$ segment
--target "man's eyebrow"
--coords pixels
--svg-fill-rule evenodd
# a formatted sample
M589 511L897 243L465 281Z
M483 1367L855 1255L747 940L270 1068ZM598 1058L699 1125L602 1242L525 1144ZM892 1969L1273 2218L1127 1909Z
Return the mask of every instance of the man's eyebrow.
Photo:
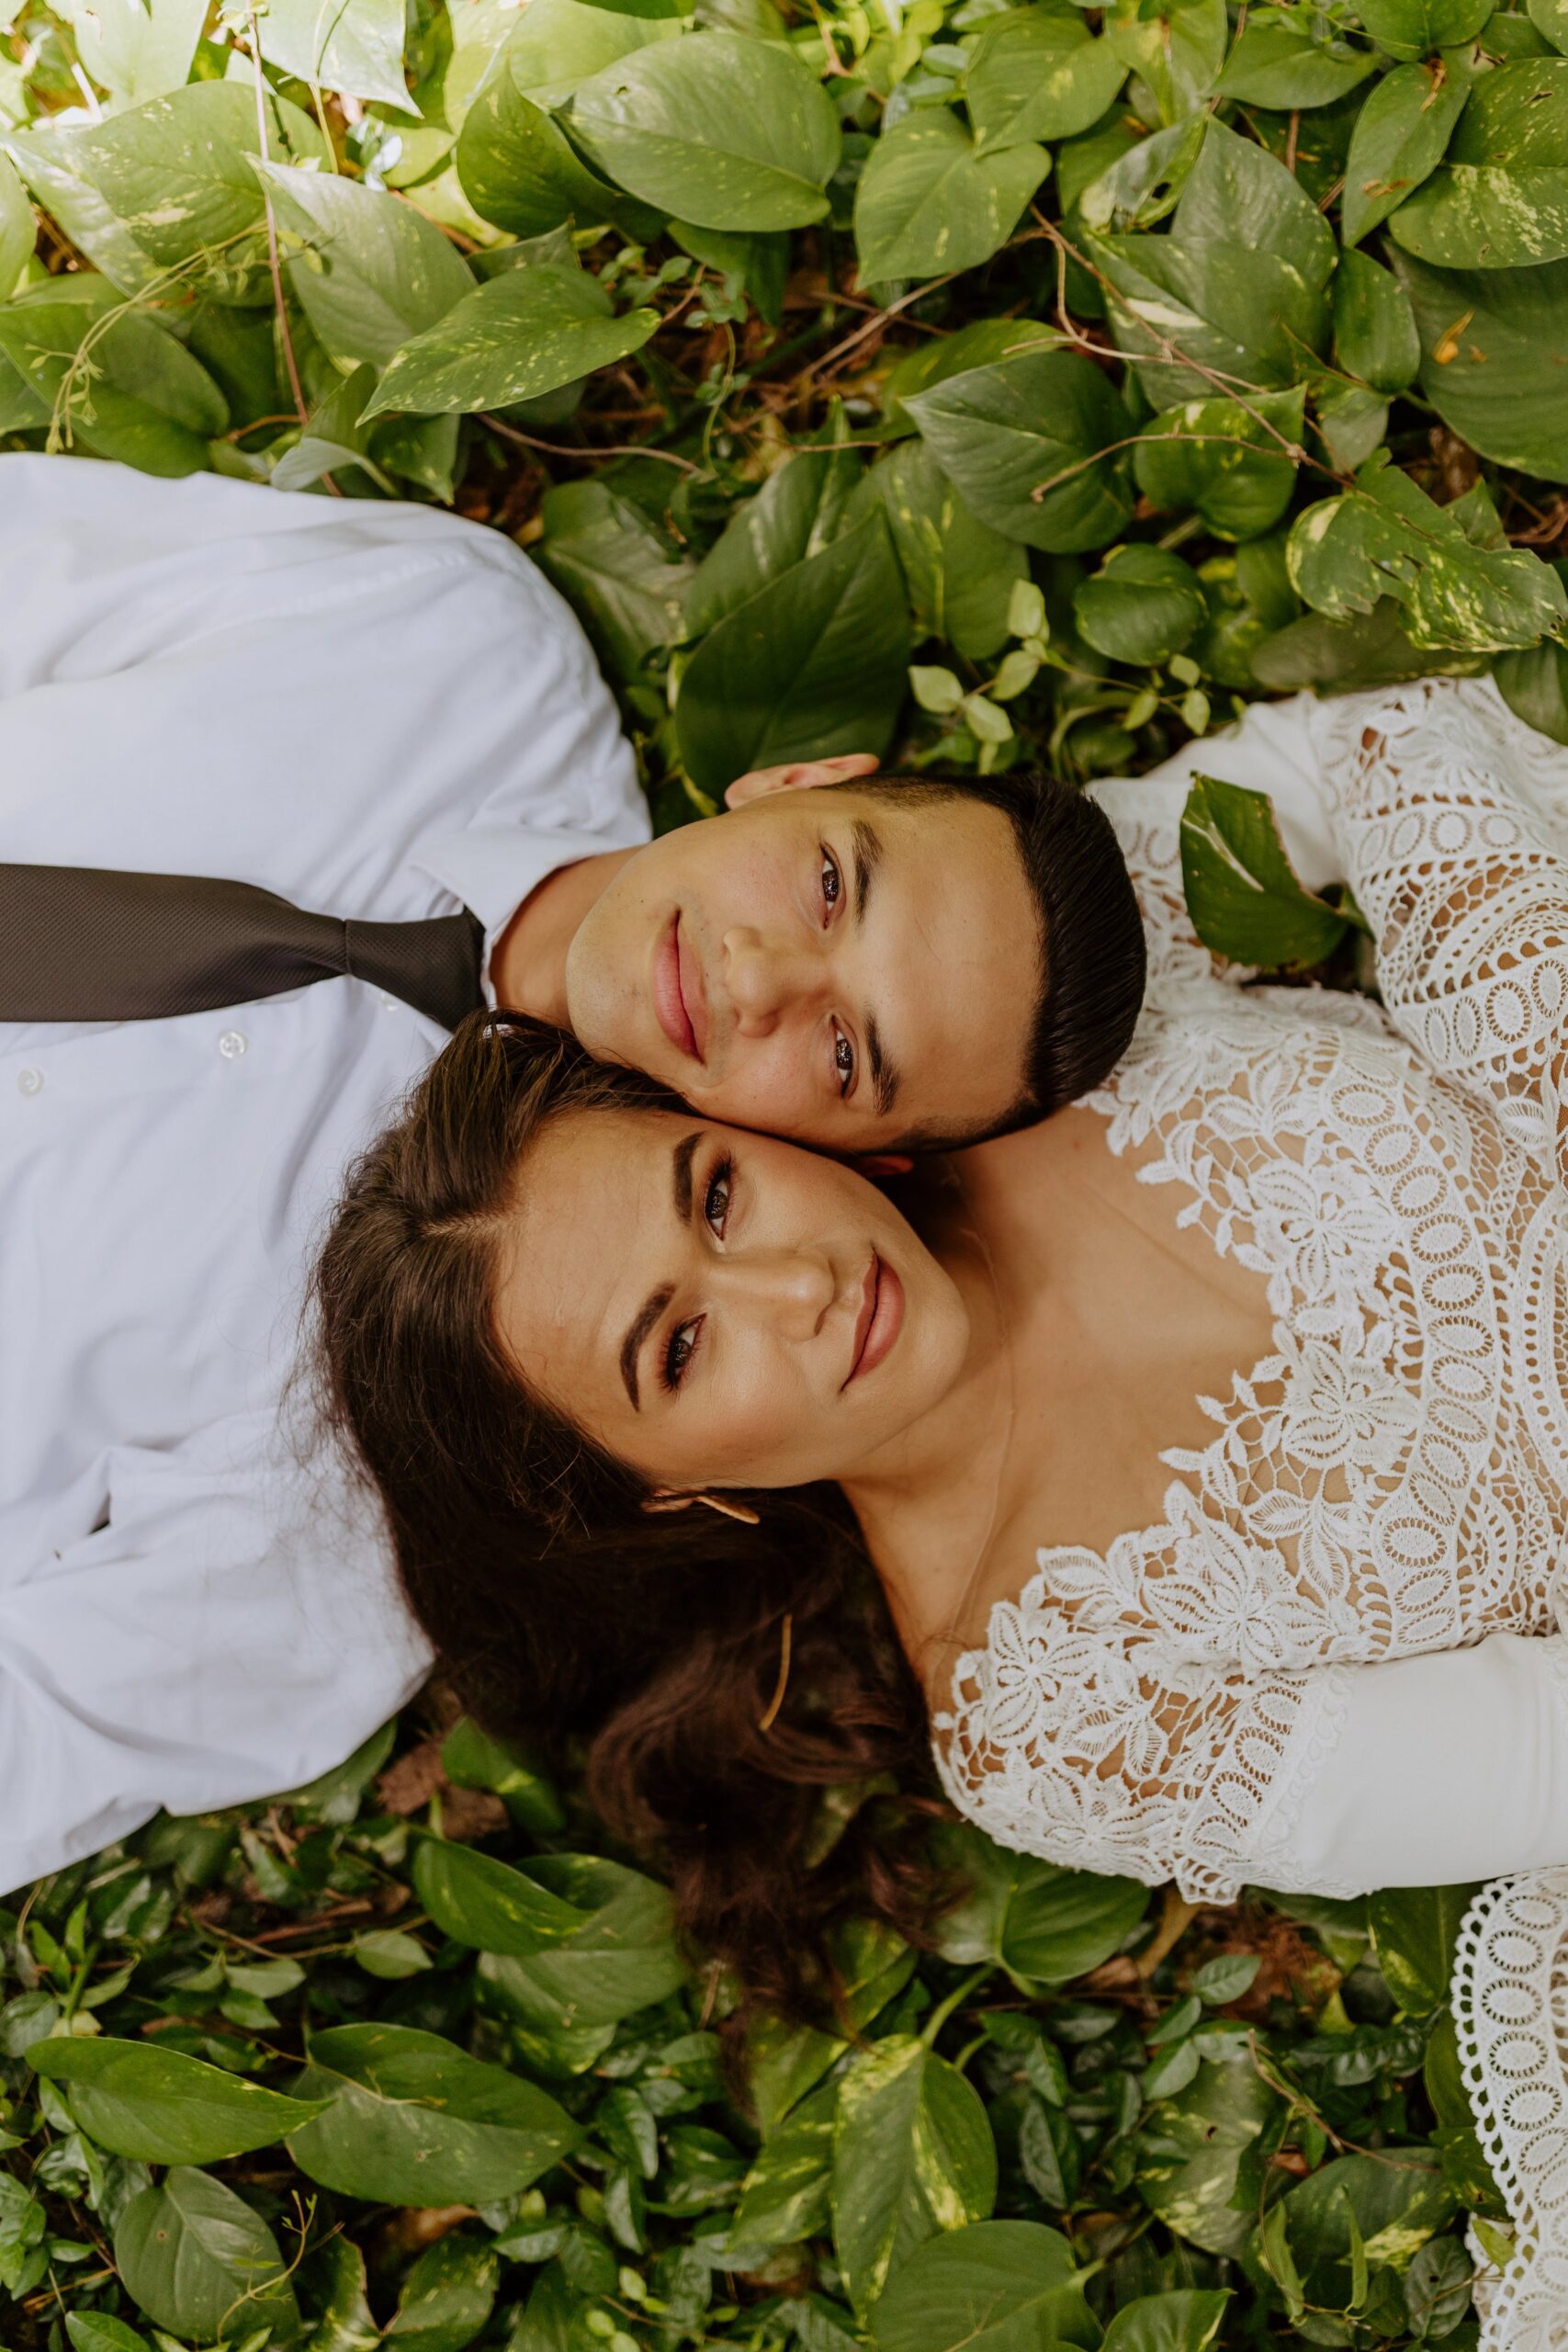
M865 1031L869 1063L876 1112L885 1116L893 1108L901 1082L901 1075L886 1049L875 1019L867 1020Z
M664 1285L652 1292L626 1332L621 1347L619 1361L622 1378L634 1410L640 1410L638 1363L643 1344L669 1306L674 1294L671 1286ZM690 1224L693 1204L693 1161L701 1138L701 1129L685 1136L675 1147L671 1156L672 1206L677 1222L683 1227Z
M854 871L854 918L857 927L863 922L874 881L883 858L883 842L874 827L867 820L858 819L851 826L852 853Z

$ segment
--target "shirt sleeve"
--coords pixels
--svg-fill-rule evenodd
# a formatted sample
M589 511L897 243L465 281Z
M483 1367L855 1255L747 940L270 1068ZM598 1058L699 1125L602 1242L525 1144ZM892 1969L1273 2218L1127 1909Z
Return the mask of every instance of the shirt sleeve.
M1560 1179L1568 1182L1568 752L1513 717L1490 682L1427 680L1325 706L1316 722L1318 756L1344 874L1374 934L1381 993L1390 1019L1432 1069L1491 1102L1505 1130Z
M212 1810L299 1786L340 1761L414 1692L428 1668L428 1653L399 1600L376 1514L331 1464L285 1453L271 1417L212 1425L170 1453L118 1448L107 1458L108 1522L0 1590L0 1781L7 1795L0 1833L0 1891L9 1891L130 1833L162 1806L175 1814Z
M1568 1645L1561 1634L1539 1638L1499 1633L1471 1647L1342 1669L1337 1737L1301 1796L1288 1836L1253 1873L1256 1883L1289 1891L1367 1892L1385 1887L1450 1884L1568 1862Z
M1247 967L1217 958L1199 942L1187 910L1180 858L1179 821L1194 776L1200 773L1269 794L1285 845L1301 879L1313 889L1338 877L1337 854L1312 733L1311 697L1303 694L1279 704L1254 704L1235 726L1189 744L1174 757L1142 776L1099 779L1088 788L1112 820L1138 895L1149 945L1149 993L1154 1001L1219 978L1235 985L1251 976Z

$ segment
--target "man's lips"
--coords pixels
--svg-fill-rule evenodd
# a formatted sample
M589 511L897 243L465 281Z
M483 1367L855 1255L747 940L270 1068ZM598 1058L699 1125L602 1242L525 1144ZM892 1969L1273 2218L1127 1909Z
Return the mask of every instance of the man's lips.
M653 960L651 993L656 1018L666 1037L682 1053L694 1059L702 1058L697 1030L694 1021L693 1003L705 1029L706 1014L694 962L681 937L680 912L675 913L660 938ZM692 984L694 997L689 1000L682 981Z
M861 1306L856 1319L852 1365L843 1387L875 1369L890 1351L900 1331L905 1309L905 1294L901 1281L893 1267L874 1254L864 1279Z

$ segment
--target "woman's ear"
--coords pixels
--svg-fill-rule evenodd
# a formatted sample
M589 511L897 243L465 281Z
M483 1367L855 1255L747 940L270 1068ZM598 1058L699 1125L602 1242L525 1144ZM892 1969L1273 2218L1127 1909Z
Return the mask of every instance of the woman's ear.
M914 1163L912 1156L905 1153L857 1154L851 1163L859 1173L873 1181L907 1175L911 1172Z
M779 792L833 785L874 773L879 763L874 754L848 754L825 761L791 763L746 773L730 785L725 795L726 807L733 810Z

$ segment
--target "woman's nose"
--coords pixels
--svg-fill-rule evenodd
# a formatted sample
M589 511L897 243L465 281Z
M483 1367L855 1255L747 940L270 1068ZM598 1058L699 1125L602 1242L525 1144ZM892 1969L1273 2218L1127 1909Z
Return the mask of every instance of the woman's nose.
M718 1261L725 1279L751 1310L764 1317L773 1331L787 1340L799 1341L816 1337L839 1292L831 1260L816 1249L738 1250Z
M739 1035L758 1038L770 1035L789 1008L801 999L808 984L807 958L780 949L753 929L739 926L724 933L725 978Z

